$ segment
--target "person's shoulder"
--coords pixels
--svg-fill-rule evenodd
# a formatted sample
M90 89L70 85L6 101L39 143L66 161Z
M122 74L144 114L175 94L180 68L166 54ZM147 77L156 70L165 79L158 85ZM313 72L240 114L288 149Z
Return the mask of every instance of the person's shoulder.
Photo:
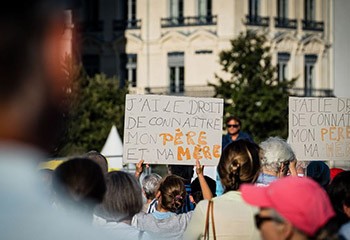
M230 135L229 134L226 134L222 135L222 140L224 141L228 141L230 139Z
M150 218L154 217L152 215L152 213L138 212L140 213L135 214L133 218L134 219L138 221L138 220L142 221L144 219Z
M239 139L246 140L247 140L253 143L254 142L251 136L251 135L246 132L240 131L239 134Z
M200 201L196 206L195 211L199 212L197 211L199 211L203 213L206 212L206 208L207 210L209 200L204 199ZM215 198L211 199L211 201L215 201L216 196Z
M343 237L343 238L340 239L350 239L350 222L347 223L343 225L342 226L339 231L339 235Z
M175 218L179 219L180 221L183 220L188 221L190 220L192 216L194 211L193 210L188 212L175 215Z

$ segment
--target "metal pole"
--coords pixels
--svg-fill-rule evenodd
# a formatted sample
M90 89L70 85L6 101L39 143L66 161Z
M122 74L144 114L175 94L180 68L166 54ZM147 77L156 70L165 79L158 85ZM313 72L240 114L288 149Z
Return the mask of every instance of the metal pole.
M147 64L147 84L146 88L149 94L150 90L150 49L149 44L150 24L150 11L149 0L147 0L146 4L147 4L147 21L146 28L147 26L146 35L146 46Z

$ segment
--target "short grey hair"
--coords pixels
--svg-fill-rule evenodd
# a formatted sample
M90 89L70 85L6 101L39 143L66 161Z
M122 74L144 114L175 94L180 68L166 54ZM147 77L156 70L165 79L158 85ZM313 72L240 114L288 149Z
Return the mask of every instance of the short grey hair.
M155 173L154 173L147 175L143 178L142 183L142 187L147 199L154 199L156 196L156 191L158 190L159 184L162 178L161 176Z
M269 137L268 139L264 141L260 144L260 148L262 149L262 168L268 170L273 171L277 173L279 170L283 162L288 161L294 161L296 158L294 153L292 149L288 143L284 140L278 137Z

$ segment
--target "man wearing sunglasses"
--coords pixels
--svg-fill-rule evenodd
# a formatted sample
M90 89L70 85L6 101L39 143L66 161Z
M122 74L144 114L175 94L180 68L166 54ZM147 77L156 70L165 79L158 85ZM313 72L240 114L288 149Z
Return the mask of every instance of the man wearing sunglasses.
M322 235L329 237L336 233L337 229L334 218L335 214L329 199L326 193L316 182L309 178L289 177L285 177L272 182L268 187L261 187L251 184L245 184L240 188L243 199L249 204L260 207L260 211L255 216L256 227L260 230L262 239L276 240L283 239L297 240L320 239L315 237ZM324 239L334 239L332 238L321 238Z
M223 149L231 142L243 139L253 142L253 141L249 134L245 133L246 132L241 131L241 121L238 117L232 116L231 116L226 119L226 124L227 134L223 136L222 143L222 149Z

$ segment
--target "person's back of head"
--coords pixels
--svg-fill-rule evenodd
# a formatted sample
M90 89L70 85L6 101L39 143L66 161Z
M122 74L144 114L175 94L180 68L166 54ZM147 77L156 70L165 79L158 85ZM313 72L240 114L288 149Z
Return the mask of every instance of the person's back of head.
M156 193L158 189L160 183L162 179L162 177L155 173L151 173L151 174L145 176L142 181L142 188L147 199L148 200L152 200L156 197Z
M222 183L225 189L225 192L233 190L238 190L242 183L254 183L257 179L260 169L260 160L259 153L260 149L258 145L244 140L239 140L231 143L225 148L221 156L217 169Z
M30 0L21 2L21 6L18 6L18 2L9 2L0 9L0 33L1 37L0 46L0 93L1 113L0 139L22 142L46 149L51 148L55 136L55 131L59 130L60 119L63 108L62 96L63 85L66 81L63 77L61 57L62 52L61 41L65 27L63 11L60 1L40 0Z
M287 163L287 165L290 161L294 161L296 158L294 153L292 149L288 143L282 139L278 137L269 137L268 139L264 141L260 144L260 148L262 149L262 160L261 158L262 165L262 169L270 171L276 173L280 172L280 169L283 163Z
M97 164L90 160L85 158L74 158L64 162L58 166L55 170L53 174L53 178L52 182L55 192L65 199L69 198L68 202L69 201L77 202L77 205L84 201L96 203L101 203L103 199L106 189L105 181L101 170Z
M185 184L190 184L191 180L193 176L194 172L193 168L195 168L191 165L168 165L168 167L170 174L178 176L184 179L185 180Z
M333 207L337 215L337 217L342 224L349 221L350 219L350 171L346 171L339 173L332 181L328 187L327 185L327 192L330 198Z
M160 195L159 199L159 203L163 209L164 209L171 212L175 212L183 206L186 195L186 192L183 179L175 175L167 175L161 182L159 186L159 191Z
M330 181L330 170L328 166L328 165L321 161L313 161L309 163L307 167L307 177L309 177L320 184L323 188L327 187Z
M103 173L106 174L108 173L108 162L106 158L100 153L97 151L93 150L91 151L90 151L84 155L87 158L93 161L99 165Z
M120 171L114 171L108 173L106 177L107 192L106 192L104 200L101 206L100 216L104 218L108 221L114 221L118 222L125 221L131 221L133 216L141 211L143 205L141 188L138 183L134 176L128 173Z
M68 210L74 208L84 211L92 216L93 208L98 204L102 202L106 190L106 186L103 173L98 165L89 159L81 158L74 158L63 163L56 168L54 172L52 185L57 197L55 203Z
M191 189L192 193L191 194L196 204L200 201L204 199L203 196L202 190L200 184L198 177L191 183ZM213 179L207 176L204 176L205 179L214 197L216 196L216 181Z

